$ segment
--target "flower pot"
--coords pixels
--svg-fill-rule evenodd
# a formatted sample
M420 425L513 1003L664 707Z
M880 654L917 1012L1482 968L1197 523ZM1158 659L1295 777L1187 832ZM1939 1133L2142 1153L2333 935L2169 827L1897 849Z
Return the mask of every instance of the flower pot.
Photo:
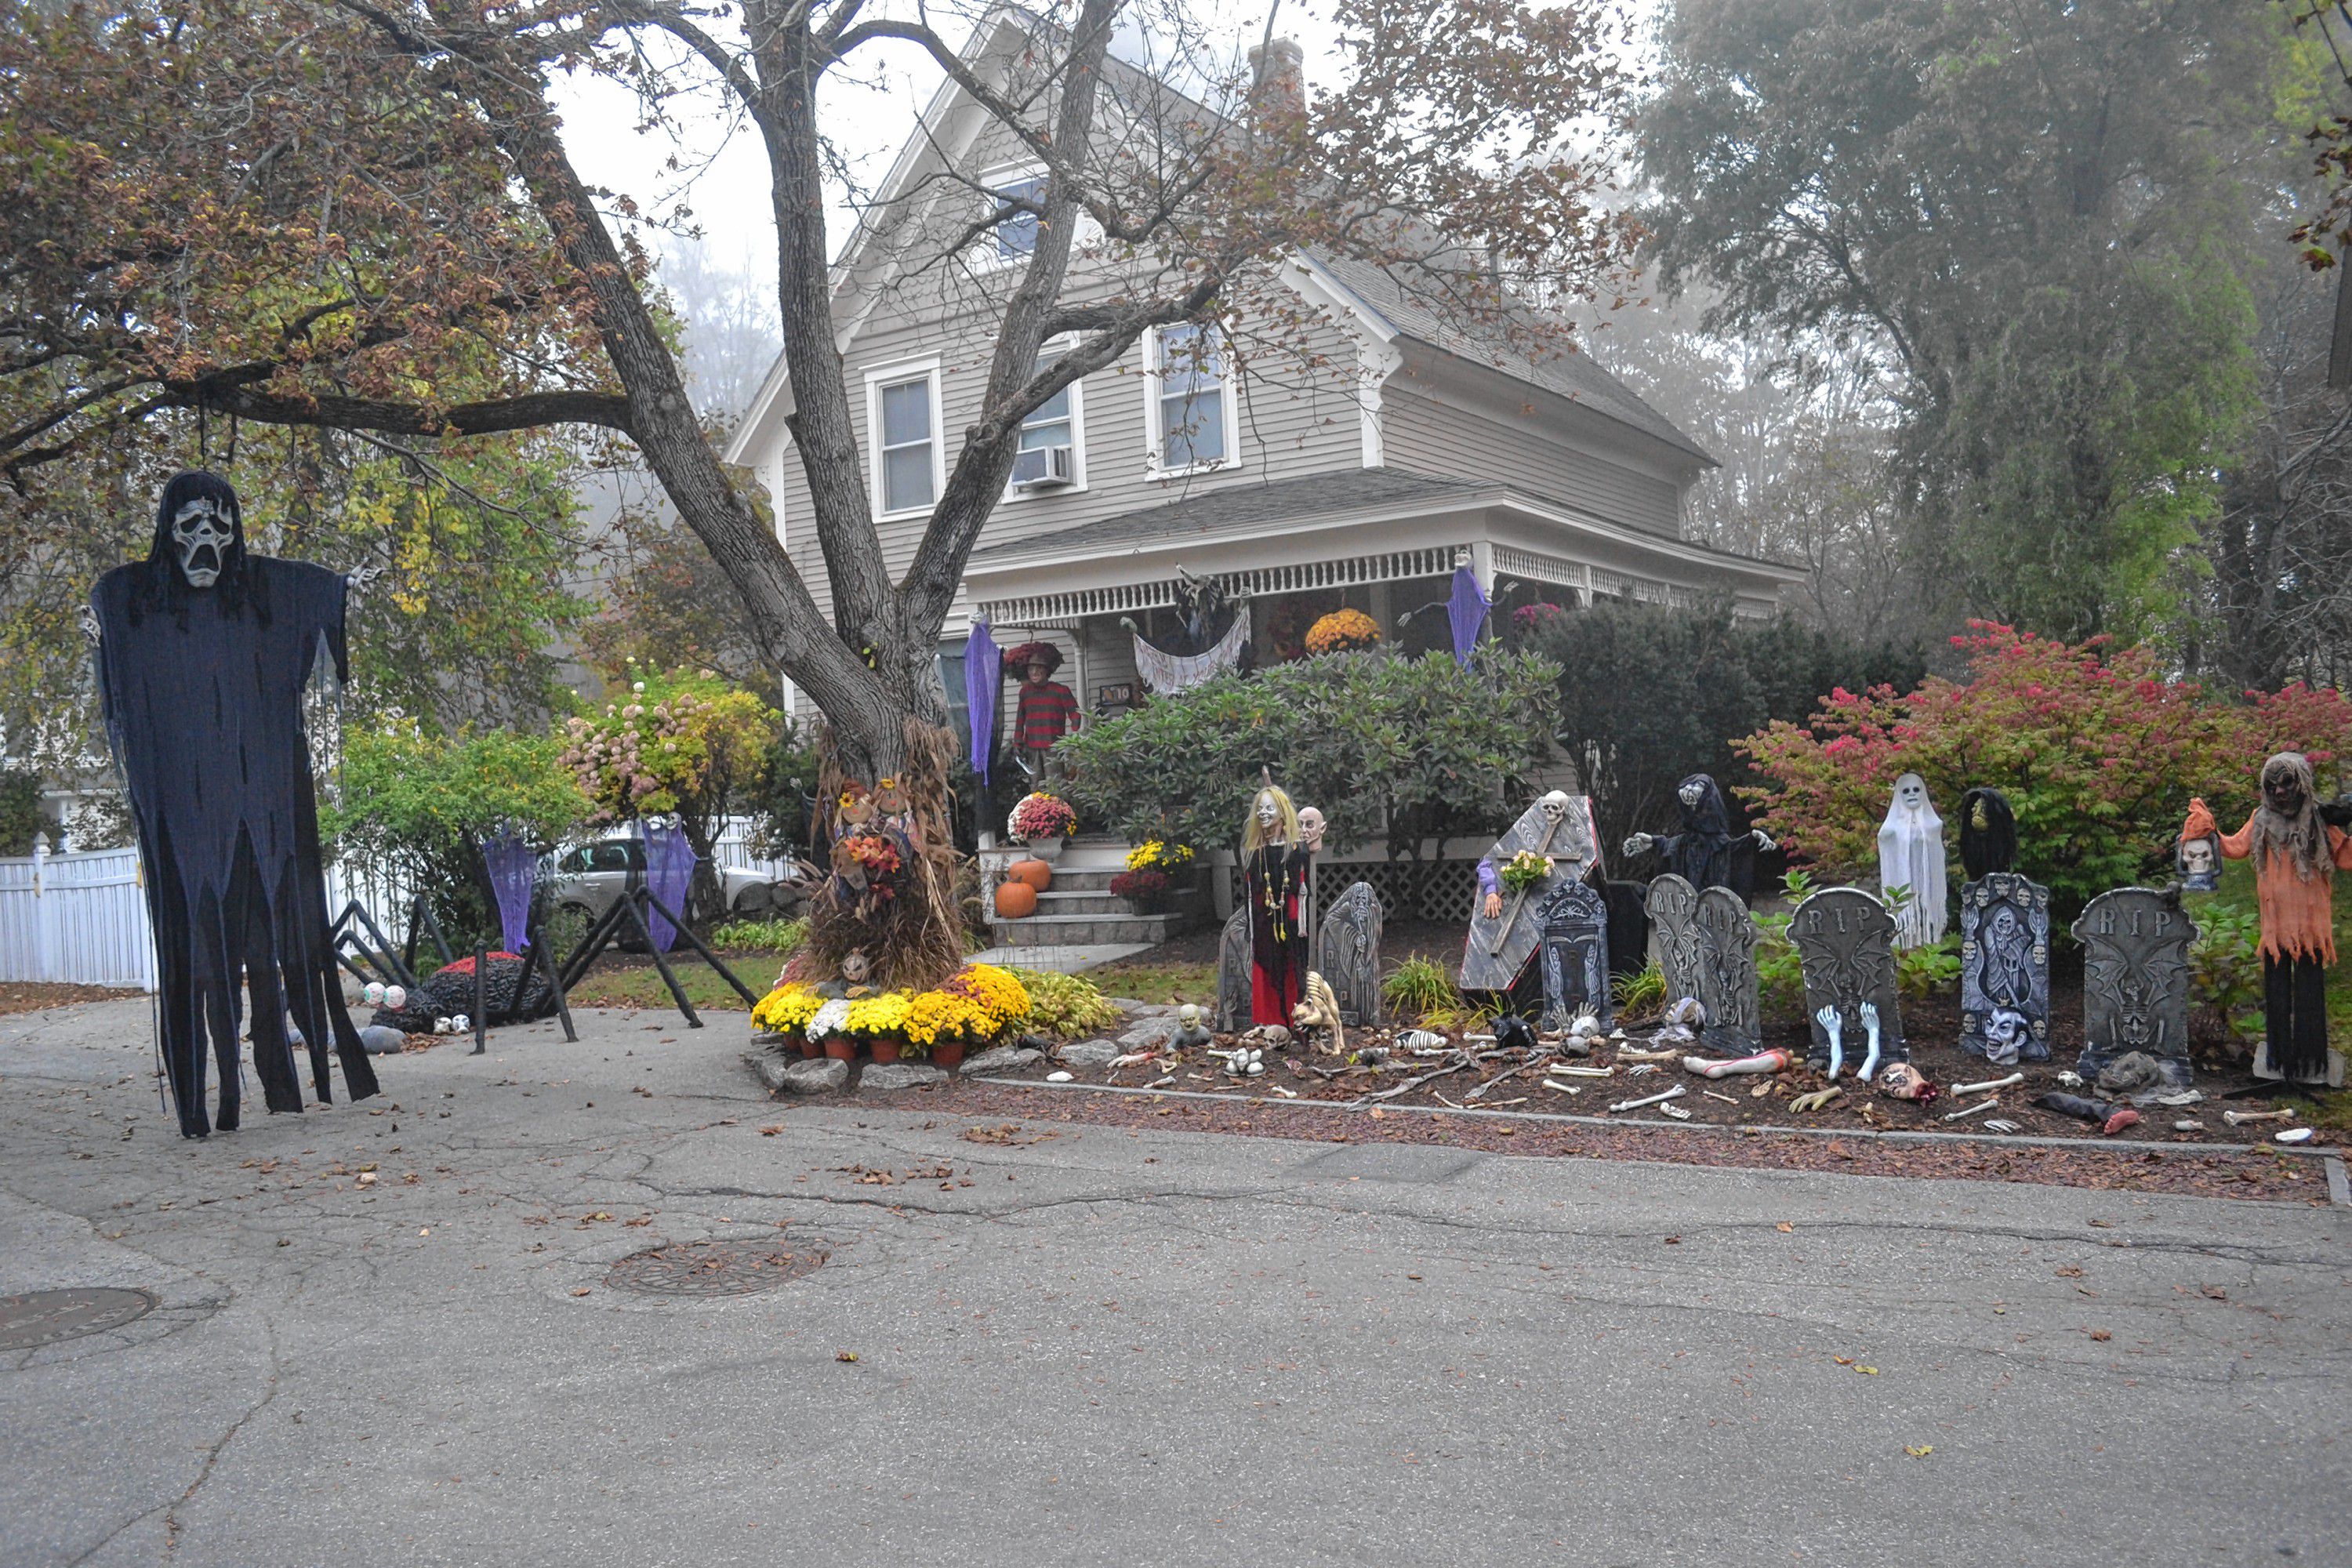
M1026 848L1031 856L1050 865L1058 861L1066 845L1065 838L1058 835L1045 838L1024 841Z
M899 1059L902 1048L900 1041L895 1037L876 1037L869 1041L872 1061L877 1064L895 1063Z
M797 1047L800 1055L806 1059L814 1059L821 1057L824 1053L822 1046L816 1042L803 1037L798 1041Z
M940 1040L933 1044L929 1058L931 1064L945 1070L952 1071L958 1068L964 1058L967 1047L964 1042Z
M841 1037L826 1039L824 1046L824 1054L828 1058L845 1062L854 1061L857 1054L857 1044L853 1040Z

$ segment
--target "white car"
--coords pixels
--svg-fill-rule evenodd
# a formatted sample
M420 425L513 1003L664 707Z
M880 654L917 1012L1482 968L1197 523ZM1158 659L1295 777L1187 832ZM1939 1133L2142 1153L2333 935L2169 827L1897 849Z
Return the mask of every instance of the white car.
M645 846L635 836L615 836L572 850L556 861L551 875L551 894L559 910L578 911L591 923L603 916L627 889L644 886L646 873ZM719 874L725 909L730 915L756 919L797 908L807 895L799 869L790 868L782 877L747 868L721 868Z

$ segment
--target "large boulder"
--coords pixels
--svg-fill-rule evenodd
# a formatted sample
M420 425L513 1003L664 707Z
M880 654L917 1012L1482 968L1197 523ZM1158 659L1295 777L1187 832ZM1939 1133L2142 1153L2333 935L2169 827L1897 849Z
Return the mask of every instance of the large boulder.
M838 1092L847 1089L850 1074L850 1064L830 1057L790 1062L781 1071L777 1087L783 1092L803 1097Z
M1145 1018L1118 1037L1118 1044L1128 1050L1156 1050L1165 1047L1173 1039L1180 1026L1174 1016L1162 1015Z
M398 1054L405 1049L405 1034L397 1029L379 1025L370 1025L359 1029L359 1037L364 1050L369 1054Z
M1106 1067L1118 1057L1126 1053L1118 1042L1103 1038L1096 1038L1063 1045L1055 1054L1061 1062L1071 1067Z
M968 1058L961 1065L961 1071L965 1076L1014 1072L1024 1069L1042 1060L1045 1053L1038 1049L1022 1046L1008 1045L998 1047Z

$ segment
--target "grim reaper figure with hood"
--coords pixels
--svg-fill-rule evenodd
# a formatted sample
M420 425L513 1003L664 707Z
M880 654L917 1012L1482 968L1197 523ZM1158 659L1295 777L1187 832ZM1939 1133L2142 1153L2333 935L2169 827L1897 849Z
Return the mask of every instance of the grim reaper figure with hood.
M1737 851L1749 844L1763 851L1776 847L1773 840L1761 830L1738 834L1731 831L1729 811L1719 786L1713 777L1704 773L1686 776L1675 788L1682 830L1668 835L1632 834L1622 846L1629 858L1655 848L1669 871L1684 878L1696 889L1721 885L1745 900L1751 894L1752 872Z
M328 1102L331 1039L352 1100L376 1094L378 1083L344 1006L333 960L301 700L317 658L328 658L338 679L348 678L344 617L347 588L364 583L315 565L247 554L236 495L222 478L186 470L165 484L148 558L109 571L95 586L83 628L95 641L103 714L134 816L159 966L160 1046L184 1136L239 1125L241 987L250 990L255 1066L269 1111L301 1111L303 1100L286 1023L289 1012L310 1054L313 1087ZM218 1116L207 1123L205 1041L208 1031L220 1079Z

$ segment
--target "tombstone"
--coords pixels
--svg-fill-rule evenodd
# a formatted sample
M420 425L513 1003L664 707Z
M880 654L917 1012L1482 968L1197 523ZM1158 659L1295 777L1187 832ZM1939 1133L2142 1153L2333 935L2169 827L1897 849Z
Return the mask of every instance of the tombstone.
M1646 908L1664 979L1665 1001L1670 1004L1684 997L1698 997L1701 986L1702 953L1705 944L1697 924L1698 892L1688 880L1672 872L1662 874L1651 882Z
M2155 1058L2169 1089L2185 1089L2193 1082L2188 1039L2189 950L2199 930L2177 903L2155 889L2134 887L2110 890L2092 900L2071 929L2084 949L2084 1046L2077 1069L2090 1079L2116 1057L2137 1050Z
M1250 1027L1252 1013L1252 978L1250 907L1244 900L1224 924L1219 946L1216 1010L1212 1026L1219 1032L1232 1033Z
M1701 1039L1707 1048L1733 1056L1747 1056L1761 1049L1759 982L1754 955L1755 928L1748 905L1728 887L1714 886L1700 891L1694 918L1702 938L1697 995L1707 1015Z
M1590 798L1555 793L1529 806L1484 857L1499 868L1518 852L1531 850L1552 858L1553 871L1542 883L1520 892L1503 890L1503 912L1494 921L1474 909L1458 983L1465 991L1505 991L1514 984L1538 946L1540 935L1535 910L1564 886L1580 879L1596 857L1597 839Z
M1830 1055L1829 1035L1818 1016L1823 1008L1833 1008L1842 1022L1843 1059L1850 1066L1859 1066L1868 1056L1868 1034L1860 1012L1864 1004L1875 1005L1880 1031L1880 1065L1908 1059L1901 1026L1894 946L1896 924L1884 903L1864 890L1846 886L1813 893L1795 908L1789 932L1801 960L1811 1041L1807 1059L1816 1067L1827 1064Z
M1961 895L1961 1047L1968 1053L2005 1066L2019 1060L2043 1061L2050 1057L2050 890L2016 872L1991 872L1965 886Z
M1343 1025L1351 1027L1374 1026L1380 1019L1381 951L1384 917L1380 899L1368 882L1357 881L1324 911L1315 940L1313 970L1323 976L1336 997Z
M1549 1027L1565 1028L1581 1008L1591 1006L1603 1028L1612 1023L1608 958L1608 910L1601 893L1581 881L1569 884L1547 899L1538 912L1545 1001L1544 1019Z

